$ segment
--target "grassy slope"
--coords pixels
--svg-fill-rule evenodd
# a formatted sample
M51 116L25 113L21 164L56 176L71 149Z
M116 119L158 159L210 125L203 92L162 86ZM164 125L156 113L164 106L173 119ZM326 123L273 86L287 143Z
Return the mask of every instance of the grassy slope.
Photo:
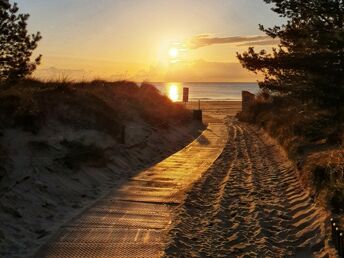
M139 86L134 83L125 81L119 82L112 82L96 81L89 83L79 83L57 82L44 83L37 81L27 80L1 91L0 92L0 128L12 127L16 127L33 132L38 132L41 126L49 120L54 119L73 126L96 128L105 131L115 137L119 137L121 125L133 118L131 112L137 112L139 116L153 126L162 127L167 127L170 122L182 122L190 119L190 113L181 106L173 103L166 97L161 95L153 86L146 84Z

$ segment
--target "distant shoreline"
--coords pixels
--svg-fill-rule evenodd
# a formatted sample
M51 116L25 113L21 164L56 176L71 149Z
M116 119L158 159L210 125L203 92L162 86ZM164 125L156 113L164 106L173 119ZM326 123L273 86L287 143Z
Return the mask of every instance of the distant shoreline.
M188 102L197 102L197 104L199 100L202 102L213 102L211 103L218 102L242 102L242 100L240 99L212 99L209 98L205 99L193 99ZM178 103L183 103L185 102L179 101L175 102Z
M220 81L204 82L205 81L201 82L202 81L198 82L194 81L189 82L175 81L159 82L152 82L148 81L148 83L152 84L157 83L188 83L186 84L193 83L197 84L199 83L203 83L207 84L212 83L226 83L245 84L249 83L256 84L259 83L255 81L253 82L243 82L227 81Z
M162 94L167 96L171 99L175 101L181 101L183 98L183 88L189 88L189 101L199 101L197 100L206 101L241 101L242 97L242 91L248 91L254 94L259 93L259 87L257 83L204 83L206 82L198 83L152 83Z

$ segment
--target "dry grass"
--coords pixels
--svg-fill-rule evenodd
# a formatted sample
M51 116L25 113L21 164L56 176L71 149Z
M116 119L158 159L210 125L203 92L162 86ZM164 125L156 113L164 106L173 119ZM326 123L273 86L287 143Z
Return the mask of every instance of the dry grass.
M331 203L335 210L339 212L344 212L344 150L342 145L341 149L330 152L330 157L327 165L330 176L330 184L333 188L333 192L331 198Z
M344 151L343 146L332 141L332 136L336 134L337 126L331 115L328 111L315 108L314 106L297 103L290 99L283 97L268 98L260 96L257 100L256 104L251 108L250 112L243 117L245 121L257 124L265 129L275 138L276 138L289 153L289 157L295 161L302 173L302 178L308 183L314 186L315 194L326 192L326 197L328 202L336 212L340 212L344 211Z
M190 111L186 110L183 106L173 103L166 97L161 95L154 86L145 83L140 86L132 82L125 81L111 82L102 81L84 82L69 82L65 80L57 81L44 82L33 80L25 80L13 85L2 85L0 92L0 128L19 128L34 133L38 133L42 126L52 120L78 128L82 128L97 129L105 132L116 138L120 137L122 125L129 121L134 120L140 117L145 121L155 127L168 127L170 123L179 123L191 120L191 116Z

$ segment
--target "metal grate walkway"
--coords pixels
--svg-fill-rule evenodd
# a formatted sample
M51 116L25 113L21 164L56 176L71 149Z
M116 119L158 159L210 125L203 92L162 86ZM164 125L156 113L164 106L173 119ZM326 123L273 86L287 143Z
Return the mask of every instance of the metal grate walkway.
M119 189L114 190L108 195L100 200L93 206L85 211L59 230L53 240L45 246L37 253L37 257L107 257L162 257L166 239L166 234L173 217L173 207L183 202L185 190L203 174L220 154L227 140L227 129L223 123L211 123L201 136L183 149L154 166L142 172L131 179Z

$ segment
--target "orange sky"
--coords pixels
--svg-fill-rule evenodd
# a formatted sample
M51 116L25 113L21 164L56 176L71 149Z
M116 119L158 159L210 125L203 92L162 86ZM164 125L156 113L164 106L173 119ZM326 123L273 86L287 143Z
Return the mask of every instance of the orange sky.
M17 0L21 12L32 14L29 21L30 31L41 31L43 38L36 52L43 55L42 64L34 75L45 79L66 77L77 80L83 79L87 80L96 78L112 80L125 79L140 81L146 80L154 82L187 81L221 82L226 81L256 81L256 76L243 69L236 59L236 52L244 52L249 44L259 49L264 48L271 48L275 43L265 37L258 29L258 23L270 26L280 23L279 19L262 0L178 0L172 1L150 0L48 0ZM176 56L170 55L171 49L177 52Z

